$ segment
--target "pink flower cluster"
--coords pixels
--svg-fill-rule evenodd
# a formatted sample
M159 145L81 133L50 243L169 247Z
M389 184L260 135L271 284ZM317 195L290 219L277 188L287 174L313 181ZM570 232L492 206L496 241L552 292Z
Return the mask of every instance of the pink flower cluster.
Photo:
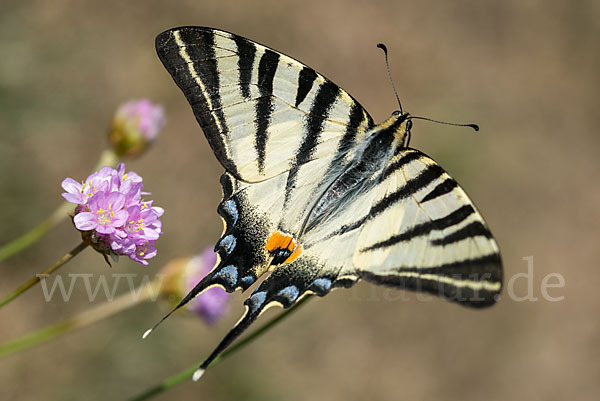
M161 208L152 205L153 201L143 201L141 197L149 193L142 192L143 187L142 178L134 172L125 172L125 165L121 162L116 169L105 167L89 176L84 182L80 183L70 178L66 178L62 183L62 187L66 192L61 195L68 201L77 205L73 221L77 229L85 233L84 238L92 238L91 244L96 249L111 256L126 255L140 264L147 265L147 260L155 256L157 252L155 246L156 241L162 233L160 218L165 211Z

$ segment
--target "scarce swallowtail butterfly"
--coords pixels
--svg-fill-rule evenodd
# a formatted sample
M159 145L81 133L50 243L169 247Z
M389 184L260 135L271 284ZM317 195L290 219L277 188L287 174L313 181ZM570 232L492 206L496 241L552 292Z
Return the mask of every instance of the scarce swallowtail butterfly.
M335 288L349 288L360 280L399 288L429 292L470 307L487 307L497 301L502 285L502 266L498 247L483 219L461 187L431 158L408 145L412 123L410 114L398 110L382 123L376 125L369 114L352 96L325 77L294 59L260 44L228 32L204 27L180 27L161 33L156 39L156 48L160 59L186 97L213 151L225 170L221 178L224 197L217 210L224 220L224 231L215 248L218 255L216 266L181 302L177 309L208 288L219 286L230 292L249 289L263 274L270 273L244 302L245 313L198 370L195 378L270 306L290 307L306 294L325 295Z

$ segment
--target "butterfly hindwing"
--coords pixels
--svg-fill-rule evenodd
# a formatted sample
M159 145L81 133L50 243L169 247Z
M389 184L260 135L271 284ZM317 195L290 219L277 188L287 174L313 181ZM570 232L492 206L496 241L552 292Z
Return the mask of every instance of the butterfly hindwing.
M224 195L218 209L224 223L224 232L214 248L219 257L216 265L211 274L211 283L216 283L230 292L240 289L245 290L267 271L273 271L262 285L272 284L274 288L282 285L293 285L291 281L286 284L286 278L301 277L306 281L305 285L297 285L300 296L306 291L323 296L334 287L347 287L357 281L358 277L351 262L353 243L344 243L344 236L337 236L331 240L314 243L305 240L297 253L299 257L286 261L285 265L282 260L277 262L275 253L269 249L269 238L283 235L294 241L294 236L279 229L286 213L283 207L285 194L279 189L285 180L285 175L255 184L248 184L237 180L228 173L224 173L221 179ZM323 279L314 284L310 282L311 275L304 275L305 270L314 272L314 279ZM289 306L293 303L280 302L282 306Z

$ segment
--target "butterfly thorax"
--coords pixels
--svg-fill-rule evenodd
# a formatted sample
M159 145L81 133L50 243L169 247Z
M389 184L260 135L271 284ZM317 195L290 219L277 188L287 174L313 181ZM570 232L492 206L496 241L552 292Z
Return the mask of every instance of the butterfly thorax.
M356 157L338 171L338 176L325 190L313 207L307 217L299 234L302 235L334 216L338 210L343 210L344 206L354 201L356 195L368 190L377 185L380 177L379 172L388 164L390 160L400 149L404 147L410 132L410 115L394 112L388 119L372 128L366 135L366 139Z

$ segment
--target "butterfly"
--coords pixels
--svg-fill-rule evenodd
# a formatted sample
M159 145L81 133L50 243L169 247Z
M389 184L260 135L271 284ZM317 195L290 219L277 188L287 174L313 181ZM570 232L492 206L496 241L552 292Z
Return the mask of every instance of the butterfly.
M229 292L248 289L264 275L269 273L245 301L245 313L196 372L194 379L199 378L209 364L254 322L262 312L274 305L289 308L306 294L326 295L334 289L351 287L360 280L405 289L429 292L470 307L487 307L497 301L502 285L502 265L498 247L485 222L461 187L430 157L408 146L412 124L412 116L400 110L381 123L376 125L368 112L348 93L313 69L275 50L231 33L206 27L180 27L163 32L155 39L158 56L187 99L215 155L225 170L220 179L224 196L217 209L224 222L224 232L214 248L218 256L216 266L180 303L175 310L209 288L219 286Z

